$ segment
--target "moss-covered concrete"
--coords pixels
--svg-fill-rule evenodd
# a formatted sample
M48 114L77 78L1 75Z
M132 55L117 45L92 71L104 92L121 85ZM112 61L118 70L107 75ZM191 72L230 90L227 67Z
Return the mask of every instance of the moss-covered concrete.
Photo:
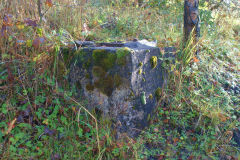
M91 47L81 48L73 54L73 58L71 60L71 65L69 75L70 82L74 85L78 85L78 95L88 100L88 105L89 109L97 107L106 115L113 116L114 121L119 121L122 125L116 125L118 131L130 133L132 135L136 134L135 130L129 131L127 130L132 127L136 128L147 126L147 119L150 119L155 107L161 99L162 95L162 90L160 89L163 84L163 79L165 73L161 65L163 63L162 59L159 59L159 48L153 47L148 47L147 45L136 42L132 42L125 45L113 46L116 44L111 44L110 46L97 44ZM65 56L65 60L69 61L71 57ZM79 81L82 86L75 84ZM166 49L164 53L169 53ZM164 54L164 58L169 55Z

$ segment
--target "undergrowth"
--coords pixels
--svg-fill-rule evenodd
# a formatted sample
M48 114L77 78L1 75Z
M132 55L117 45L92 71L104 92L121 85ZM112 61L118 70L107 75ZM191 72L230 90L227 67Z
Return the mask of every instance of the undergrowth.
M115 1L55 1L47 0L42 3L41 12L44 16L40 16L36 1L10 1L2 0L0 4L1 15L0 60L0 159L161 159L239 159L239 147L233 139L233 131L239 127L239 90L230 87L239 85L239 56L240 50L239 45L240 23L238 18L239 10L234 1L229 4L220 4L213 0L201 2L200 6L202 22L202 37L194 50L192 47L181 48L181 43L183 20L183 2L176 0L162 1L144 0L139 4L134 1L119 0ZM77 87L69 85L67 77L69 71L67 65L62 62L60 53L62 47L75 47L74 40L117 41L131 40L135 38L157 40L158 47L171 46L178 48L177 59L173 62L165 63L170 75L167 86L161 94L159 105L156 110L156 116L151 118L150 127L145 129L139 137L134 139L126 136L121 139L116 140L111 128L112 124L110 119L99 117L96 112L87 110L87 100L75 96ZM196 47L198 50L198 56L194 55Z

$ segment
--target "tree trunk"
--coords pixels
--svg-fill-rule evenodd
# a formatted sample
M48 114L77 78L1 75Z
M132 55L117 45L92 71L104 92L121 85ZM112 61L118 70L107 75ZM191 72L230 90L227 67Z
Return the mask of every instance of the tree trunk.
M200 35L200 20L198 7L199 5L199 0L185 0L184 7L184 38L185 44L186 44L190 37L192 31L193 41L196 44Z
M42 1L40 0L38 0L37 3L38 8L38 12L40 19L39 24L41 24L42 20L42 15L43 17L42 12L42 7L41 9L42 5Z

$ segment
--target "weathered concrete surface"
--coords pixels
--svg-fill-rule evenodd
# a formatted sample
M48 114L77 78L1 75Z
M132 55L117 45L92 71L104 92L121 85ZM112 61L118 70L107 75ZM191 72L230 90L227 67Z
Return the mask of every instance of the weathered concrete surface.
M85 47L75 53L71 61L69 77L70 82L78 88L79 94L88 100L88 108L91 109L96 108L102 111L104 116L110 116L113 121L114 126L118 133L127 133L130 137L135 135L148 124L148 121L156 106L161 95L161 89L167 82L166 75L167 77L167 71L162 67L163 61L158 58L167 57L175 51L173 48L164 48L165 55L164 53L163 55L158 47L154 47L155 43L144 40L142 41L135 41L123 43L104 43L98 44L78 42L77 43ZM90 47L89 47L85 44L90 44Z

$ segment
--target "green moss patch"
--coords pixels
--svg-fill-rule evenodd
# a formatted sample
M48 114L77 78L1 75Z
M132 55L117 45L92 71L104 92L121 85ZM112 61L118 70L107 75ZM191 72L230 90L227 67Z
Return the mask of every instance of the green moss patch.
M118 65L122 65L126 64L126 60L125 56L129 54L130 53L129 49L125 48L121 48L116 51L116 53L112 53L105 50L94 50L92 54L92 58L94 66L93 66L92 70L92 74L98 78L99 79L94 82L94 87L99 89L100 91L110 97L114 89L115 88L119 87L122 83L122 79L120 75L116 74L112 75L107 75L108 70L112 68L117 63Z
M97 77L100 78L105 76L106 72L102 67L97 66L93 66L92 70L92 74Z
M86 86L86 89L89 91L93 91L94 90L94 86L90 83L89 82Z
M128 48L126 47L122 48L116 50L117 60L117 64L123 66L127 65L126 64L126 56L130 54L129 53L132 51Z
M119 74L115 74L113 78L114 78L114 87L116 87L116 88L120 86L122 83L122 79Z
M89 91L93 91L95 87L96 88L100 90L99 91L108 96L111 96L114 89L118 87L122 84L122 79L120 75L118 74L114 74L112 75L107 72L117 64L122 65L126 64L126 58L125 58L130 52L131 51L127 48L120 48L122 49L118 49L116 53L112 53L108 51L103 49L93 50L92 54L91 56L82 50L79 51L75 53L75 57L77 61L81 62L82 66L84 69L88 69L91 65L93 65L92 70L84 76L88 79L92 76L91 75L96 77L98 79L92 84L90 83L86 85L86 89Z
M94 82L94 86L100 90L100 91L108 96L111 96L112 93L114 88L114 80L112 76L108 75L109 76L103 77L104 78L98 80Z
M119 87L122 83L122 77L121 79L120 75L116 74L113 76L104 74L99 77L99 79L94 82L94 87L97 88L103 93L108 96L111 96L114 89L115 88Z
M72 59L76 61L77 62L78 62L82 63L82 67L85 69L87 69L91 66L92 62L92 58L90 57L89 56L87 52L86 52L82 49L77 51L76 51L72 57L69 57L65 56L67 62L68 60L70 64L71 60L72 62Z
M152 69L156 68L157 64L157 57L156 56L152 56L150 60L151 65Z
M58 79L62 77L62 76L66 76L67 75L69 71L66 65L63 61L59 61L58 66L57 75Z
M117 56L116 54L110 53L105 50L94 50L92 54L92 58L93 58L94 65L100 66L101 67L106 71L113 67L114 66L116 62Z
M82 62L86 61L87 53L88 52L86 52L82 49L79 50L74 53L74 58L80 61L81 62Z
M139 75L143 74L142 73L142 68L140 68L138 72Z
M159 99L160 101L162 91L161 88L158 87L155 91L155 95L158 101Z
M88 58L86 62L83 63L83 67L84 69L88 69L90 67L91 63L91 58Z
M90 74L88 72L85 76L86 79L90 79Z
M149 94L149 98L152 99L153 99L153 95L151 94Z
M99 89L100 91L108 96L112 96L111 95L114 89L115 88L119 87L122 83L122 79L120 75L116 74L112 75L107 75L107 73L103 68L98 66L94 66L92 70L92 74L98 78L99 79L94 82L94 87Z

